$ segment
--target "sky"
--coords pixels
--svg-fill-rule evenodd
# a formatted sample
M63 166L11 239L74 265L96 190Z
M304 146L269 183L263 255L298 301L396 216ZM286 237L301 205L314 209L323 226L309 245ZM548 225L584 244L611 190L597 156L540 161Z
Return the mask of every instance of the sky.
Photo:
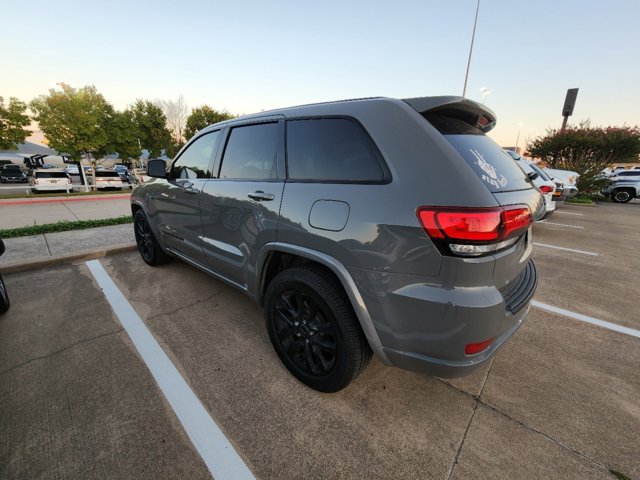
M373 96L404 97L462 94L477 0L363 1L358 0L290 1L139 1L1 0L3 39L0 45L0 97L16 97L27 102L63 82L75 87L93 85L119 110L139 99L175 99L182 94L190 108L205 105L239 114L316 102ZM593 125L640 125L640 53L640 0L481 0L466 97L482 102L482 88L490 90L483 100L497 115L497 125L490 135L503 146L520 145L562 124L561 112L567 88L580 88L571 123L589 119Z

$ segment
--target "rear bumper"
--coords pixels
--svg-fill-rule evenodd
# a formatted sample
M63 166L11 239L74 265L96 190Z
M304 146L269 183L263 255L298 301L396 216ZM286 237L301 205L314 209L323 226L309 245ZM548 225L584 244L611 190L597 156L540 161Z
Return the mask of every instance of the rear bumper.
M375 280L384 282L375 289L362 287L362 271L354 276L363 296L381 341L383 350L390 363L401 368L422 372L442 377L458 377L470 374L491 358L521 326L528 314L530 302L537 285L537 276L534 264L530 259L518 277L501 289L491 286L467 287L447 289L439 285L419 282L425 278L413 276L414 283L405 283L408 276L402 275L403 279L394 279L395 274L384 274ZM465 355L465 345L481 342L488 339L493 339L487 349L475 355ZM399 288L394 287L398 281L405 284ZM368 277L378 274L368 272ZM386 292L383 287L392 287Z
M69 185L65 185L61 184L62 185L31 185L31 189L38 191L72 191L73 189L73 185L67 184Z

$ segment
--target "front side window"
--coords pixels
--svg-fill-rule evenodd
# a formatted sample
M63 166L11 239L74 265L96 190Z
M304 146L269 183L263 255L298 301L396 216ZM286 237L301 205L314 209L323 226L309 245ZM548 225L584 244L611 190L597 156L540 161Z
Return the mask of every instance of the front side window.
M180 156L173 165L173 178L180 179L198 179L211 177L211 162L215 154L217 145L220 137L220 131L215 131L204 135L198 138L192 143L187 148Z
M276 164L280 131L278 123L267 123L236 127L231 130L223 158L219 178L224 179L265 180L277 178Z
M384 173L371 142L362 128L353 120L341 118L319 118L311 119L292 120L287 122L287 153L288 173L289 179L304 180L350 182L375 182L384 180Z

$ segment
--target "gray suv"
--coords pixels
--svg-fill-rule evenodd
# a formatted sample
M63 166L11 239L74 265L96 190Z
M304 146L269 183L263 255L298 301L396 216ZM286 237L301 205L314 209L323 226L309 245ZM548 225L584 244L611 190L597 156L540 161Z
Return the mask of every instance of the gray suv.
M492 357L523 323L538 280L532 259L531 225L533 216L543 208L543 200L520 169L485 133L495 125L495 115L482 105L460 97L427 97L408 99L373 98L308 105L250 115L212 125L197 133L171 162L150 160L147 173L153 179L137 187L131 197L135 234L141 256L149 265L159 265L174 256L241 290L264 307L267 331L277 354L294 376L316 390L331 392L344 388L367 366L373 352L382 363L441 376L461 376L470 373Z

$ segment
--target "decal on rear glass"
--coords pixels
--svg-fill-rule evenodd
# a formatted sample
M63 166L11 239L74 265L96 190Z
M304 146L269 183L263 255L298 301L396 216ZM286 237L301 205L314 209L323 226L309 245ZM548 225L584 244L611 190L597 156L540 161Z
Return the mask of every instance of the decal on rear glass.
M474 149L470 149L470 151L475 158L476 159L476 163L484 173L481 176L482 180L487 183L497 188L504 188L508 183L508 181L504 175L498 174L493 166L485 160L483 155L479 151Z

